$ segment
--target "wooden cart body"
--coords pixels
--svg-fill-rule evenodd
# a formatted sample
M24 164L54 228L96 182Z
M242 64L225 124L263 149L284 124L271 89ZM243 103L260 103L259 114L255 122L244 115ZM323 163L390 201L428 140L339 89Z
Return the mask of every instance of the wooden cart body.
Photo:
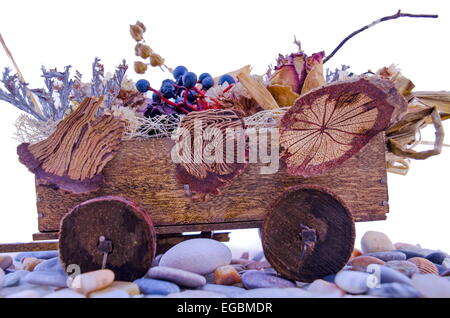
M33 236L35 240L57 239L61 220L73 207L89 199L101 196L110 195L125 197L142 205L150 215L158 235L197 231L211 231L261 227L269 207L284 191L293 186L307 184L317 185L330 189L347 204L355 221L385 220L388 209L388 197L385 158L385 144L384 131L376 136L359 152L338 167L321 176L308 178L288 176L282 167L274 174L260 174L261 164L250 164L242 175L236 178L230 186L224 189L222 194L211 198L205 202L195 202L187 195L183 186L175 179L175 165L171 159L170 152L174 143L170 138L124 141L114 159L107 164L103 171L107 185L95 192L84 194L63 193L54 188L37 184L36 189L39 232Z

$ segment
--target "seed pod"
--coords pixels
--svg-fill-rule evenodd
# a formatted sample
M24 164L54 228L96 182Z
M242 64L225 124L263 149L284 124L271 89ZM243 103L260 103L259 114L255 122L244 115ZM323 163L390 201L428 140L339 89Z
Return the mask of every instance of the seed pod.
M140 28L144 31L142 32L146 32L146 28L144 24L138 20L137 20L135 24L136 25L140 27L142 27Z
M144 29L143 29L138 25L130 25L130 33L134 40L139 41L143 40L143 37Z
M152 53L150 57L150 65L154 67L163 65L164 63L164 59L159 55L155 53Z
M140 74L144 74L145 73L147 69L147 65L144 63L140 61L135 61L134 65L134 69L136 73Z
M151 56L153 52L154 51L150 48L151 47L147 45L143 45L140 51L140 55L139 56L145 59Z

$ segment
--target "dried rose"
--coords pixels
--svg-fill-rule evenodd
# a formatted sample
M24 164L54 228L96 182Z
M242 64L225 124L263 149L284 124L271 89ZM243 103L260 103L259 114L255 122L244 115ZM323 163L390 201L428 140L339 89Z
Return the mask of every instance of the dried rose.
M164 63L164 59L159 55L155 53L152 53L150 57L150 65L154 67L163 65Z
M144 63L140 61L136 61L134 64L134 68L135 72L139 74L143 74L145 73L147 69L147 65Z
M308 92L313 89L317 88L324 85L326 83L325 78L323 72L323 65L324 51L317 53L315 53L311 56L306 58L306 61L305 65L307 74L304 81L301 93L304 94Z
M302 94L302 89L308 73L314 69L314 73L320 70L317 69L322 62L324 56L323 52L315 53L308 57L304 52L291 54L286 56L280 55L277 61L278 65L275 67L275 71L270 80L273 85L288 86L292 87L292 91L298 94Z
M130 33L134 40L138 41L142 41L143 39L143 34L145 31L143 28L138 25L134 24L136 25L130 25Z
M145 59L151 56L151 55L153 51L150 46L141 43L137 43L135 47L135 55L138 56L139 56Z

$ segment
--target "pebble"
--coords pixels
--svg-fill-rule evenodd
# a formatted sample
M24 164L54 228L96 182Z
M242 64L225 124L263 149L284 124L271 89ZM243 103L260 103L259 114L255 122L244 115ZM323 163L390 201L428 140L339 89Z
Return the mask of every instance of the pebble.
M241 282L241 278L237 270L231 265L225 265L227 266L222 266L217 268L214 273L215 281L216 284L221 285L232 285Z
M350 260L354 258L358 257L362 255L362 253L359 249L355 248L354 248L350 257Z
M159 264L160 260L163 255L164 254L159 254L153 259L152 263L151 267L152 265L152 267L159 266Z
M256 269L258 270L263 269L270 268L272 267L270 263L268 261L264 260L262 261L252 261L246 265L246 268L249 269Z
M27 289L13 294L8 295L4 298L39 298L41 297L39 293L36 291L31 289Z
M424 296L430 298L450 298L450 281L446 280L446 279L433 274L417 274L412 277L412 285Z
M410 262L414 263L418 268L421 274L432 274L439 275L439 272L437 268L433 263L426 259L421 257L414 257L407 260Z
M381 284L390 283L400 283L404 284L411 285L411 281L409 277L398 271L393 269L386 266L380 266L380 279ZM373 273L376 275L377 273L378 272Z
M438 252L434 252L424 257L433 263L435 264L442 265L446 257L446 255L442 253Z
M418 254L422 257L426 257L425 256L430 254L436 252L436 250L426 249L416 245L412 245L410 246L406 246L402 247L402 252L405 251L413 252L414 253Z
M115 277L114 272L108 269L100 269L102 270L93 271L81 274L75 277L69 286L76 291L85 295L89 294L91 292L102 289L107 287L113 283Z
M419 269L418 268L414 263L407 261L390 261L385 264L385 266L393 269L411 278L414 274L419 273Z
M371 231L367 231L363 236L361 240L361 244L362 250L365 254L369 253L378 252L384 252L394 250L395 248L393 244L386 234L381 232Z
M50 259L56 257L58 257L58 251L35 251L33 252L24 252L20 253L15 256L15 260L19 262L22 262L23 259L27 257L33 257L39 259Z
M252 259L252 260L257 261L261 261L264 257L265 259L265 256L263 251L260 251L254 255Z
M0 288L3 287L3 286L5 279L6 274L5 274L4 270L0 268Z
M82 294L76 292L69 288L65 288L46 295L42 298L86 298L86 296Z
M238 296L238 298L302 298L311 297L311 295L306 291L302 289L298 288L258 288L249 290Z
M440 273L440 276L446 277L450 277L450 270L448 269L447 268L444 272Z
M43 260L32 257L26 257L22 259L22 269L32 272L38 264L39 264L44 261Z
M237 297L247 291L243 288L233 286L229 286L213 284L207 284L199 288L199 290L207 291L222 294L228 297L233 298Z
M335 280L336 274L332 274L328 275L322 278L324 280L331 283L335 283Z
M441 264L444 268L449 269L450 269L450 257L446 257L442 264Z
M187 287L194 288L202 286L206 284L206 279L204 276L194 273L179 269L162 266L157 266L149 269L146 275L146 277L155 279L164 280L170 281L176 283L178 285Z
M8 274L4 277L3 286L4 287L11 287L18 286L20 283L21 278L19 274L14 272ZM0 287L2 283L0 277ZM0 275L1 277L1 273L0 271ZM1 268L0 270L1 272Z
M423 255L418 253L406 250L399 250L397 251L401 252L406 255L406 258L407 260L414 257L423 257Z
M216 292L199 290L187 290L180 292L172 293L167 296L167 298L226 298L226 296L222 294L220 294Z
M314 297L318 297L335 298L342 297L346 295L346 292L333 283L331 283L321 279L318 279L314 281L307 287L307 291Z
M58 257L54 257L56 258L53 258L45 260L35 266L34 271L57 271L65 273L64 269Z
M148 278L141 278L134 281L134 283L138 285L140 292L144 294L152 294L167 295L172 293L176 293L180 292L179 286L173 283L166 281Z
M114 298L126 298L131 296L135 296L140 294L140 292L139 288L137 284L131 282L119 281L114 281L112 284L105 288L100 290L89 293L88 296L90 298L107 298L106 294L107 295L111 295L124 293L128 296L126 297L111 297Z
M217 267L230 264L232 256L231 250L224 244L215 240L211 239L198 238L184 241L170 248L161 258L159 265L164 266L182 269L191 272L203 275L214 271Z
M28 274L24 279L25 282L30 284L48 286L58 287L62 288L63 287L67 287L67 283L68 275L57 272L37 271L33 271Z
M386 283L388 284L383 284L378 288L373 288L369 290L368 295L377 297L392 298L420 298L421 296L420 292L413 287L412 286L399 283Z
M396 250L402 250L403 247L407 247L407 248L412 246L414 247L415 245L408 243L400 242L396 242L398 243L394 243L394 246Z
M378 258L371 256L359 256L350 260L348 264L351 265L351 269L354 270L362 271L366 271L367 267L368 266L372 264L384 265L386 263L385 262Z
M386 262L388 261L392 261L396 260L399 261L406 260L406 256L404 253L397 251L389 251L385 252L376 252L364 254L364 256L370 256L375 257L381 260Z
M353 294L363 294L369 290L368 281L371 276L367 273L355 271L341 271L336 275L335 280L336 285L347 292Z
M263 288L269 288L273 287L280 288L295 287L296 285L291 281L277 276L254 270L250 270L243 273L241 278L243 285L246 289Z
M11 256L7 255L0 255L0 269L6 270L7 269L13 265L13 260Z

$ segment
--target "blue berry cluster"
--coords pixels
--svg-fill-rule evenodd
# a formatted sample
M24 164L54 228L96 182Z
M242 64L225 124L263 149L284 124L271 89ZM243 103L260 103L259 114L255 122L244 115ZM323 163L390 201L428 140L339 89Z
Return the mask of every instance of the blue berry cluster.
M210 105L205 99L205 92L215 85L213 77L208 73L203 73L198 77L194 72L190 72L185 66L181 65L175 68L172 73L174 79L165 79L158 90L153 89L150 85L149 81L145 79L141 79L136 82L136 87L139 92L145 93L149 91L153 91L152 102L144 114L147 117L151 117L164 114L187 113L191 111L208 109ZM234 77L227 75L222 75L218 82L220 86L226 82L230 85L235 83ZM197 83L201 86L196 87Z

